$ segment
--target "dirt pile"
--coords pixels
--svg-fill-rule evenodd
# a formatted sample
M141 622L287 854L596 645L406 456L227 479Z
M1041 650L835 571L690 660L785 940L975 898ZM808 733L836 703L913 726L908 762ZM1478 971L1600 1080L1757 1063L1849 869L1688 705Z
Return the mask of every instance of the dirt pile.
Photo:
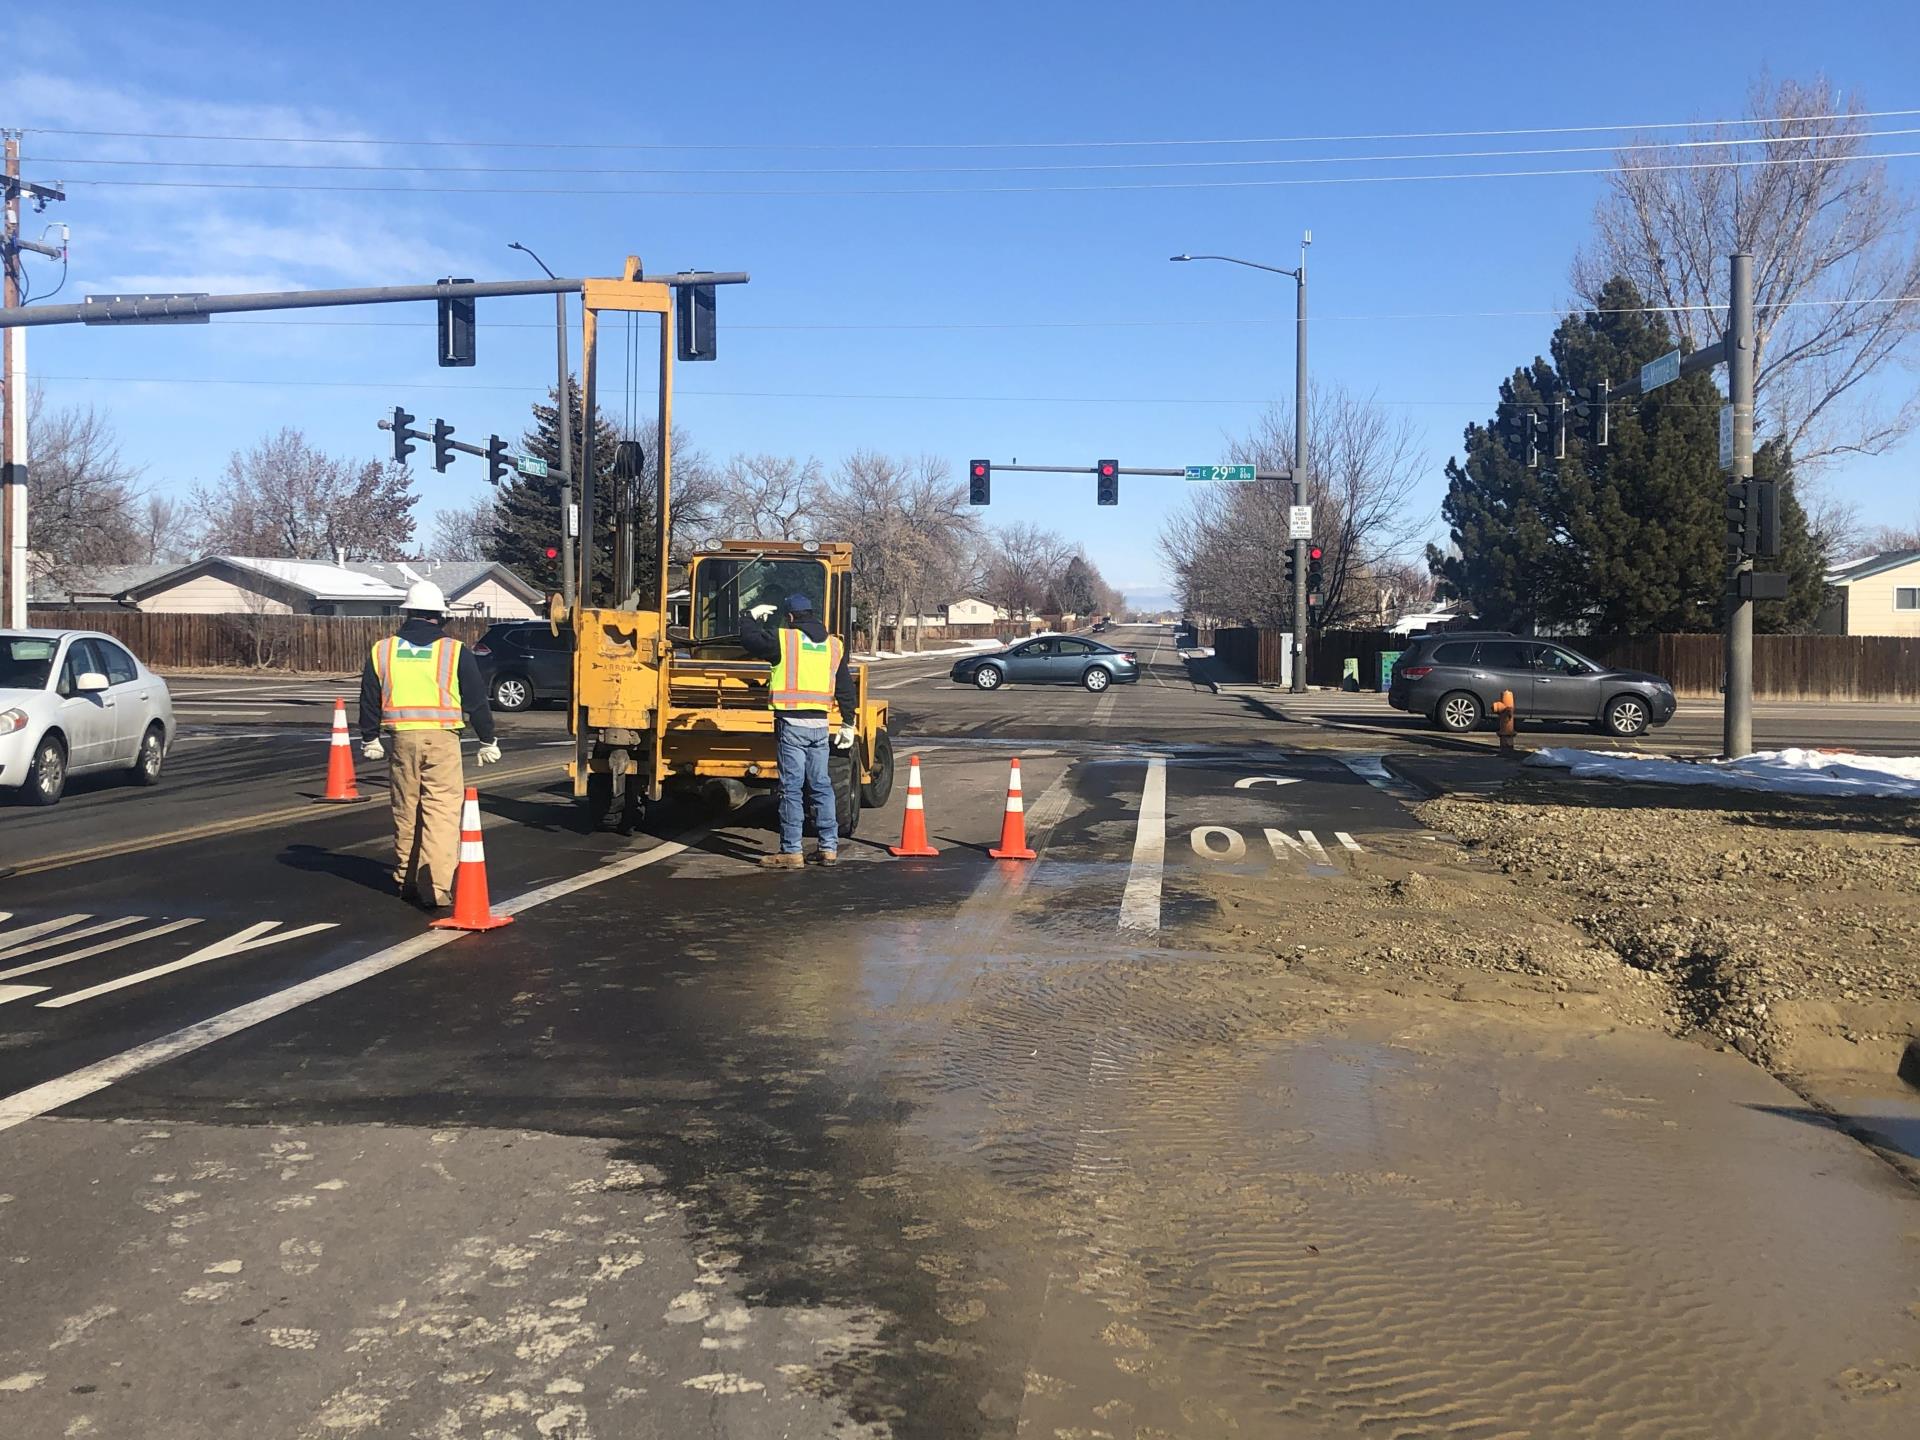
M1437 799L1421 807L1422 819L1520 884L1542 921L1570 925L1592 942L1599 969L1621 964L1657 980L1666 991L1665 1021L1673 1030L1702 1029L1777 1070L1859 1068L1891 1072L1908 1037L1920 1032L1920 805L1890 801L1842 801L1525 778L1493 797Z

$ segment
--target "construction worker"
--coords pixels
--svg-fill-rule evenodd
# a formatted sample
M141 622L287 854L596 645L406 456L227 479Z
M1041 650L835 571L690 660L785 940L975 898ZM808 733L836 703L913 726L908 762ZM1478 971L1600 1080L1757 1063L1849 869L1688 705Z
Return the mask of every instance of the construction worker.
M381 732L391 735L390 774L396 857L393 878L400 897L425 908L449 907L460 848L460 820L464 790L459 734L464 718L482 742L476 758L482 767L500 760L486 690L475 661L464 645L443 633L447 607L439 586L421 580L410 587L401 606L404 620L397 634L374 645L363 670L359 711L363 756L376 762L387 754Z
M770 603L756 605L741 618L740 641L747 653L770 662L769 690L774 719L779 788L779 851L761 858L763 868L798 868L802 865L803 797L809 798L818 842L817 859L821 865L837 864L839 829L828 759L829 748L850 751L854 743L859 688L848 666L844 641L828 634L807 595L797 593L786 598L784 624L769 626L777 607ZM832 728L830 709L837 702L843 724Z

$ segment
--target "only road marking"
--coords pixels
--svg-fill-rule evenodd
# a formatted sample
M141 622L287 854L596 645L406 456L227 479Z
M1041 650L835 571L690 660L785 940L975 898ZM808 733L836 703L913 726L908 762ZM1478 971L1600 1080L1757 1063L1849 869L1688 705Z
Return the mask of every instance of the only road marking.
M1157 932L1161 924L1161 894L1165 855L1166 790L1166 762L1163 756L1149 759L1141 799L1131 866L1122 899L1119 924L1120 929Z

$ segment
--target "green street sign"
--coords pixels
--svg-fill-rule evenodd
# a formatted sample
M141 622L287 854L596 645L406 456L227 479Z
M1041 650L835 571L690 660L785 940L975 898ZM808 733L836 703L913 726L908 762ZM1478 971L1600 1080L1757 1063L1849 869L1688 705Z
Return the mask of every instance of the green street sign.
M545 461L529 455L520 455L515 458L516 468L521 475L544 478L548 473L548 467Z
M1186 480L1192 482L1227 482L1250 483L1256 481L1256 466L1248 464L1229 464L1225 465L1187 465L1184 471Z

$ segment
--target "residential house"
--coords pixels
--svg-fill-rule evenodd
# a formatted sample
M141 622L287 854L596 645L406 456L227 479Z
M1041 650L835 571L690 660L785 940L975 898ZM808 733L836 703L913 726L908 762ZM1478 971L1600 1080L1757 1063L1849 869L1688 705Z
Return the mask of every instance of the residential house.
M1864 556L1835 567L1827 574L1828 600L1816 626L1822 632L1842 635L1920 637L1920 549L1901 549Z
M127 608L118 598L129 588L169 573L179 567L169 563L105 566L88 570L66 571L58 574L30 571L27 602L30 609L109 611Z
M109 567L58 585L50 579L35 582L29 604L39 608L106 610L134 609L159 613L240 614L288 614L385 617L397 614L408 586L420 579L440 585L454 615L506 620L536 618L544 613L544 597L505 565L481 561L332 564L327 562L216 555L182 565Z

